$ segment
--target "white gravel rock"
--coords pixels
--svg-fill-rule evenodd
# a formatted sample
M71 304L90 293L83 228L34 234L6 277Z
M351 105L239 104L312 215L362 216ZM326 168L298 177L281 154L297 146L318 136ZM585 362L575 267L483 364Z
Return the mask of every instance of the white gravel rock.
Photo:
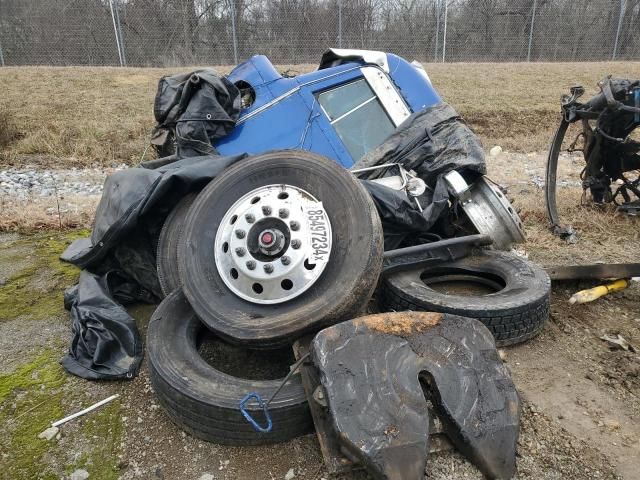
M38 435L39 440L40 439L44 439L48 441L52 440L58 433L60 428L56 427L50 427L45 430Z
M295 473L293 468L289 469L284 478L286 480L293 480L295 477Z
M490 156L495 157L502 153L503 151L502 147L500 146L495 146L491 148L489 152Z
M70 480L85 480L89 478L89 472L83 469L78 469L73 472L70 477Z

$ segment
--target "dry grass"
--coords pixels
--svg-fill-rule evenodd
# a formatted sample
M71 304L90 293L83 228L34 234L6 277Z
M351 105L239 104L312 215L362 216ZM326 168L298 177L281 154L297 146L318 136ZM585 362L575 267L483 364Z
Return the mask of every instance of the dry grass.
M512 151L528 152L546 150L559 120L560 105L559 101L561 94L567 93L570 86L581 83L586 89L585 98L597 92L596 82L607 75L626 78L640 78L640 62L594 62L590 63L530 63L472 64L432 64L426 66L435 86L445 100L452 104L468 121L487 147L498 144Z
M9 232L32 233L41 230L49 231L58 229L62 230L82 228L88 228L92 226L95 210L100 199L100 196L73 196L57 199L53 197L34 197L26 199L14 199L0 196L0 232Z
M30 163L64 166L103 165L122 163L135 164L140 160L148 141L148 134L153 125L152 104L158 80L162 75L191 69L154 69L91 67L10 67L0 69L0 108L11 121L16 132L4 146L0 145L0 165L16 165ZM498 144L512 151L545 150L557 121L560 95L573 83L582 83L592 92L597 81L607 74L640 78L640 62L602 62L563 64L540 63L528 64L425 64L437 89L445 99L459 110L480 136L487 147ZM301 73L313 69L313 65L282 66L278 69ZM231 67L215 67L221 73L228 73Z
M616 212L613 207L600 208L589 204L581 205L582 191L579 182L579 175L584 163L578 154L571 156L565 155L560 158L558 172L558 184L566 182L570 185L557 188L557 201L561 221L574 227L579 232L579 241L575 244L568 244L563 240L552 234L548 227L543 191L531 181L533 176L544 176L546 158L544 154L503 154L487 159L489 177L508 188L508 196L524 222L527 235L527 242L521 246L535 262L546 266L572 264L637 262L637 250L633 247L640 239L640 218L627 216Z
M0 149L5 148L20 138L20 133L16 125L12 114L5 108L0 107Z

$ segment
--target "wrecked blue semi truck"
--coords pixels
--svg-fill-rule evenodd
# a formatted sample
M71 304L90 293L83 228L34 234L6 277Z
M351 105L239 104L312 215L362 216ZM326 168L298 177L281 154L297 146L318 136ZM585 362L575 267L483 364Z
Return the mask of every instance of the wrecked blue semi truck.
M232 133L214 143L219 152L226 155L244 152L254 154L277 149L300 149L314 152L336 161L346 168L351 168L361 157L380 144L405 120L412 114L440 102L440 98L434 89L426 72L418 62L410 63L396 55L376 52L341 50L330 50L322 59L319 69L313 72L289 78L282 76L265 56L255 56L235 68L226 78L241 89L243 108Z
M155 116L159 123L152 141L162 158L174 154L181 141L198 139L197 153L206 154L216 152L223 155L244 153L255 154L281 149L296 149L312 151L335 161L349 169L364 155L380 144L413 113L421 111L441 101L423 67L417 62L410 63L396 55L370 51L331 49L323 56L319 67L316 71L291 77L280 74L265 55L257 55L239 65L219 84L206 76L210 71L197 71L189 76L167 77L160 82L155 108ZM239 88L240 96L237 114L231 122L220 109L209 108L208 101L196 98L198 85L210 80L217 95L226 88ZM208 127L186 127L189 122L229 123L222 135Z

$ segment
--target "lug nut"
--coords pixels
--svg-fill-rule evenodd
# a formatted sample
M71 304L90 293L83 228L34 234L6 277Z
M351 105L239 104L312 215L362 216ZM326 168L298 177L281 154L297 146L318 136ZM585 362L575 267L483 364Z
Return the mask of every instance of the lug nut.
M300 227L300 226L299 222L295 221L291 221L290 224L291 229L294 231L298 231Z
M239 229L235 231L235 234L238 239L242 239L244 238L246 234L244 230Z
M244 256L246 252L246 251L243 247L239 247L235 249L236 254L240 257Z
M256 262L252 260L246 262L246 267L250 270L254 270L256 267Z
M279 209L279 217L283 219L287 218L289 216L289 212L288 209L284 208L280 208L282 209Z
M301 246L301 240L297 239L295 239L291 241L291 247L295 249L299 249Z
M263 206L262 209L263 214L266 216L267 216L271 215L272 211L271 207L267 206Z
M289 265L291 261L290 257L286 256L282 256L281 259L281 263L284 265Z
M246 214L245 216L245 220L249 223L253 223L255 220L255 216L252 214Z
M265 264L263 268L264 268L265 273L269 274L273 272L274 270L274 268L272 264L268 263L266 264Z

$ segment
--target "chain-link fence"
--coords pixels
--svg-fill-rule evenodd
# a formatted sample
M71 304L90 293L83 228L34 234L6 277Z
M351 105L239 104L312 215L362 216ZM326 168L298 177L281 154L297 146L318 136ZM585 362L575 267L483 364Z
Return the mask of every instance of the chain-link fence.
M165 66L234 64L256 53L267 54L275 64L317 63L321 53L328 47L356 48L389 51L411 59L442 62L479 61L576 61L640 59L640 0L0 0L0 65L100 65Z

